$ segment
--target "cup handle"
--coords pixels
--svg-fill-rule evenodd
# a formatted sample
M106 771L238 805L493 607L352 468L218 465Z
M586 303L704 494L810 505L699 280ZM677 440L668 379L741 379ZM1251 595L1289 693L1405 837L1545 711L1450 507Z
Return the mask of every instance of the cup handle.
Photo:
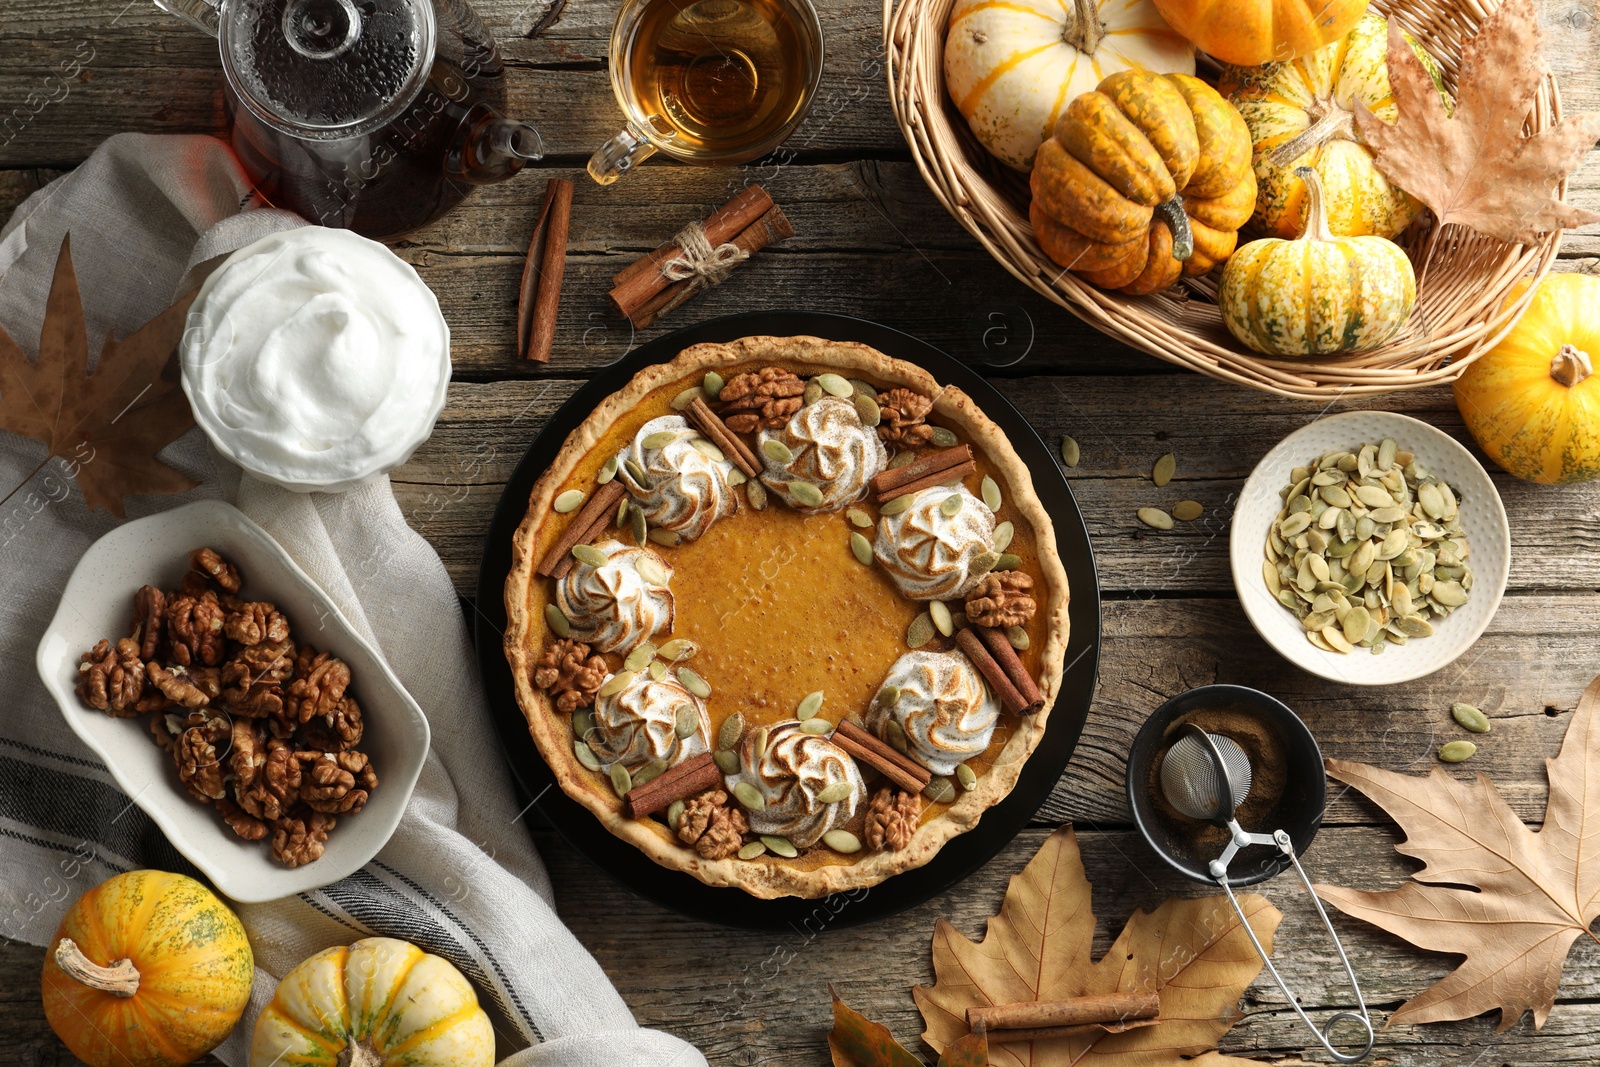
M601 185L608 185L613 183L639 163L645 160L658 150L631 121L626 127L607 140L591 157L587 165L587 170L591 178Z

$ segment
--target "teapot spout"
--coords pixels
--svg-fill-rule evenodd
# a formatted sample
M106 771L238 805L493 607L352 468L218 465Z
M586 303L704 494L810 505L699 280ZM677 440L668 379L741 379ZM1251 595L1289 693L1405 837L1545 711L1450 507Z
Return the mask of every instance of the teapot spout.
M192 26L213 37L219 36L222 0L154 0L155 5L163 10L184 20Z
M545 155L542 139L534 126L489 112L477 121L469 124L459 147L447 161L447 169L460 179L474 185L490 184L506 180L518 173L527 162L540 159Z
M489 124L482 133L486 158L496 156L519 160L524 162L540 160L545 155L542 138L535 127L523 122L506 119L499 119Z

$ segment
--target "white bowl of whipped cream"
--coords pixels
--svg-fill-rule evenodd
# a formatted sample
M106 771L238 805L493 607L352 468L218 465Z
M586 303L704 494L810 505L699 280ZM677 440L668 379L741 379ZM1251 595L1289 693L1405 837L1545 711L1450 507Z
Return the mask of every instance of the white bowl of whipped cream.
M193 305L180 351L182 382L198 423L221 454L253 474L296 491L340 491L402 464L429 435L443 406L450 374L449 331L433 293L410 266L383 245L346 230L308 226L276 233L237 250L206 279Z

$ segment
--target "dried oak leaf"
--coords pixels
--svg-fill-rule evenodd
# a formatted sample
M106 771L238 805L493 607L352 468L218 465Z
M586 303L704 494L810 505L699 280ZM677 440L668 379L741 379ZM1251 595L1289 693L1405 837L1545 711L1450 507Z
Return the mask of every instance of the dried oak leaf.
M1076 840L1070 825L1053 833L1023 871L1011 879L999 914L991 919L983 941L972 942L940 918L931 945L936 984L912 989L926 1026L922 1038L939 1051L969 1032L964 1014L969 1007L1037 1000L1051 1000L1135 990L1158 992L1160 1019L1153 1024L1023 1045L992 1046L990 1063L1018 1067L1114 1064L1118 1067L1248 1067L1253 1061L1217 1054L1215 1044L1242 1015L1237 1001L1262 968L1244 927L1224 897L1169 898L1151 914L1136 910L1106 954L1096 962L1091 955L1096 919ZM1259 894L1242 894L1237 898L1255 933L1269 952L1281 914Z
M1397 889L1375 893L1317 884L1317 894L1344 912L1382 928L1421 948L1467 957L1454 971L1392 1013L1389 1024L1451 1021L1499 1010L1499 1031L1509 1029L1529 1010L1538 1029L1550 1014L1569 948L1600 916L1600 853L1592 846L1600 828L1600 681L1598 677L1585 689L1556 758L1546 761L1549 792L1542 830L1531 830L1516 816L1487 775L1461 780L1440 767L1424 778L1404 775L1352 762L1327 760L1328 774L1365 794L1397 822L1407 837L1395 850L1425 864Z
M1399 114L1391 125L1357 104L1357 125L1381 172L1430 208L1441 224L1454 223L1508 242L1533 242L1541 234L1600 220L1600 214L1560 201L1553 194L1560 180L1573 171L1600 135L1600 114L1570 115L1550 129L1525 137L1522 131L1545 73L1539 57L1542 37L1533 0L1507 0L1482 21L1478 33L1463 44L1454 110L1449 112L1432 79L1413 52L1398 21L1389 22L1388 77Z
M842 1001L831 988L834 1024L827 1038L834 1067L922 1067L922 1061L894 1040L887 1028L857 1013ZM938 1062L938 1067L985 1067L990 1062L987 1040L983 1034L968 1034L947 1045Z
M30 361L13 339L0 330L0 427L45 443L50 456L65 458L90 508L103 508L120 517L124 515L123 497L135 493L176 493L194 487L194 480L157 460L155 454L193 425L192 412L174 374L166 373L182 331L193 294L184 297L121 342L107 338L93 373L88 373L88 341L77 281L70 256L70 238L63 238L47 303L37 359Z

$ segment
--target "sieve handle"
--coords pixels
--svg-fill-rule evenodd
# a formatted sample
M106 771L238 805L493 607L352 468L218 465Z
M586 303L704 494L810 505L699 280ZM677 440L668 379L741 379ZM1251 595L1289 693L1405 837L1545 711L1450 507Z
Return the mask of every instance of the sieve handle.
M1272 836L1273 843L1291 861L1307 891L1338 953L1353 991L1359 1012L1341 1011L1330 1017L1325 1027L1320 1029L1312 1022L1290 990L1250 925L1224 873L1217 878L1239 918L1256 951L1291 1007L1328 1053L1339 1063L1355 1063L1365 1058L1375 1043L1375 1031L1350 960L1323 906L1296 855L1289 835L1284 830L1276 830ZM1358 1053L1348 1053L1336 1049L1328 1035L1334 1024L1347 1019L1360 1023L1365 1032L1365 1041Z

